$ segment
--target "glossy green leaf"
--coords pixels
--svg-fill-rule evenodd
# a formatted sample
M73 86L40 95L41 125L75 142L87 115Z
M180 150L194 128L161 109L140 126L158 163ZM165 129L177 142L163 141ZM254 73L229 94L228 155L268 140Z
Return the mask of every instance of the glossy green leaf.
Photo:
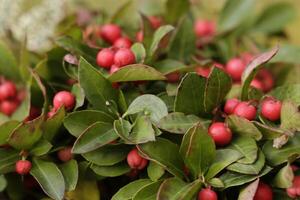
M160 72L165 75L169 74L170 73L186 69L189 67L185 65L185 64L176 60L170 59L165 59L158 62L154 63L154 67Z
M131 49L135 56L136 62L137 63L143 63L145 59L146 55L146 51L145 48L142 43L134 43L131 47Z
M231 115L226 118L226 122L233 133L236 133L242 136L245 136L254 138L256 140L260 140L262 137L262 135L260 131L256 127L253 123L246 119L242 117L240 117L236 115Z
M299 131L300 129L300 113L297 105L291 101L290 101L287 100L282 102L281 112L280 121L281 121L280 128L289 130L294 131Z
M174 27L170 25L165 25L160 27L155 31L151 45L149 49L149 57L151 58L156 55L158 51L162 46L162 44L166 38L170 36L170 34L174 29Z
M217 178L213 178L209 180L208 179L208 183L213 187L218 188L224 188L225 186L223 182L222 183L221 179Z
M188 184L183 187L178 191L174 194L173 198L170 199L179 200L194 200L199 191L202 186L202 184L201 180L198 179L193 182Z
M163 200L167 199L169 200L173 200L174 196L176 196L176 193L180 191L183 187L187 185L187 184L180 179L173 177L174 178L169 178L164 180L160 186L160 187L157 194L157 200Z
M75 190L78 180L79 173L78 169L78 165L76 160L71 160L59 166L59 168L61 171L65 181L65 185L66 191L70 191Z
M264 139L274 139L279 137L284 134L284 131L278 128L269 126L258 122L256 121L253 122L253 123L259 130L262 134Z
M177 145L166 139L160 138L156 138L158 139L154 142L150 142L143 144L141 144L137 145L137 147L142 156L149 160L154 162L162 166L165 170L178 177L181 178L185 176L183 172L183 161L180 155L179 154L179 148Z
M12 132L20 123L21 122L15 121L11 120L13 121L8 121L0 125L0 145L8 144L7 143L7 141L9 137Z
M90 126L77 138L72 149L72 152L77 154L90 152L115 140L119 137L118 136L114 130L113 125L111 124L106 123L102 122L96 122Z
M136 144L149 142L150 141L155 141L155 130L153 129L151 121L149 117L144 115L142 115L137 118L132 127L132 129L130 135L131 140Z
M66 200L100 200L100 192L96 181L90 180L82 180L78 182L78 183L75 190L66 192L65 195Z
M291 85L287 85L278 87L271 91L270 95L274 97L279 100L283 101L284 100L290 100L297 104L298 106L300 103L300 84L289 84Z
M13 53L7 46L4 42L0 42L0 74L10 79L16 80L20 80L21 77L20 76L19 70L17 64L17 60L14 56Z
M216 148L213 139L208 135L207 130L200 126L196 125L188 130L184 137L183 137L180 149L180 153L184 160L185 164L195 179L204 175L209 168L213 161L216 155Z
M52 141L59 132L60 129L63 123L63 122L65 115L65 111L63 107L61 107L52 117L47 119L45 123L43 123L42 128L47 131L44 132L43 137L49 141Z
M147 185L142 188L133 196L132 200L138 200L143 199L152 200L156 200L156 194L160 186L161 182L162 181L158 181Z
M256 180L245 187L240 191L238 198L238 200L246 200L253 199L255 195L256 191L258 187L259 181L259 179Z
M113 123L114 119L114 118L107 114L101 111L89 110L81 110L83 111L78 111L71 113L64 118L64 125L67 129L73 136L78 137L83 131L96 122L111 123Z
M147 169L147 173L149 178L153 181L158 181L164 174L165 173L165 169L159 165L154 162L150 161L152 162L149 162Z
M98 175L105 177L115 177L120 176L127 173L131 170L127 163L118 163L118 164L110 166L102 166L94 165L96 164L91 165L91 169Z
M72 90L71 91L73 95L74 93L76 100L76 104L74 108L75 109L79 108L80 107L84 104L85 95L83 90L79 84L77 83L72 86Z
M166 3L166 9L165 18L168 23L176 23L181 17L182 16L188 12L190 6L190 2L189 1L181 0L174 1L170 0L167 0Z
M65 185L64 178L61 172L55 164L51 162L45 161L38 159L33 159L32 168L30 172L32 176L36 179L45 193L52 198L56 200L62 200L64 196L65 189Z
M40 140L33 146L29 152L29 154L36 156L40 156L44 155L48 153L52 147L52 144L45 139L41 138L43 139Z
M14 171L15 169L15 164L17 160L21 159L21 157L19 155L19 151L17 151L13 149L7 149L1 148L0 151L0 174L2 174Z
M288 163L287 165L281 168L275 176L272 182L273 185L277 188L287 188L292 187L293 183L294 175L293 171L290 165Z

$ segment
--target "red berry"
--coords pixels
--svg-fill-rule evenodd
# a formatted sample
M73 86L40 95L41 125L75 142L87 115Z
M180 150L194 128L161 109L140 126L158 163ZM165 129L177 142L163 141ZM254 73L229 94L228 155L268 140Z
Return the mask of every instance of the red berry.
M72 149L71 147L65 147L67 148L60 149L57 154L58 158L63 162L67 162L73 158Z
M114 42L113 46L117 48L130 48L132 45L132 43L130 39L126 37L122 37L118 39Z
M6 115L9 116L13 114L16 110L18 106L18 102L14 100L15 101L4 100L6 101L1 102L0 105L0 111Z
M55 110L57 110L62 106L63 106L67 109L65 110L72 110L75 105L75 99L74 95L70 92L66 91L61 91L57 93L56 93L53 99L53 105Z
M206 189L201 189L201 190L198 194L198 200L218 200L218 196L217 196L216 192L208 188L204 188Z
M266 92L270 91L273 88L274 84L274 79L272 74L266 69L261 69L256 76L256 78L262 82L263 87L263 91Z
M271 200L273 199L273 195L272 188L268 185L262 182L260 182L257 189L254 197L253 200Z
M250 84L251 86L257 89L262 90L263 90L264 86L263 88L263 83L259 80L257 79L253 79Z
M289 188L286 189L286 191L289 197L293 198L297 198L295 197L300 196L300 176L295 176L293 180L293 185Z
M15 169L18 174L23 175L28 174L30 172L32 165L30 161L26 160L20 160L16 162Z
M194 31L197 37L210 37L214 35L216 31L216 27L215 22L206 20L197 20L195 23L194 27Z
M116 65L112 65L110 69L109 73L112 74L118 70L119 70L119 67Z
M195 70L198 75L202 76L207 78L209 76L211 69L212 68L206 67L197 67Z
M233 114L234 110L236 107L240 102L238 99L234 98L232 99L228 99L225 104L224 107L224 112L229 115L232 114Z
M229 129L225 123L221 122L216 122L212 124L211 125L208 130L209 135L211 135L214 141L217 146L224 146L230 143L230 142L232 138L232 133L230 129Z
M143 31L141 30L137 32L135 38L136 36L136 41L139 42L143 42L144 36Z
M56 113L56 111L53 107L53 109L47 113L47 117L48 119L53 117Z
M110 68L114 63L114 56L115 54L113 50L106 48L101 50L100 50L97 55L96 61L98 66L105 68Z
M17 93L17 91L16 87L14 83L10 81L6 81L0 85L0 101L6 100L9 99L16 97Z
M170 73L166 75L167 81L171 83L175 83L179 81L180 77L180 73L178 72L172 72L174 73Z
M103 26L102 27L100 33L102 38L106 41L113 44L117 39L121 37L121 29L118 25L112 24L107 24Z
M30 121L36 118L41 114L41 110L39 108L32 106L31 105L30 110L29 116L23 121Z
M116 65L121 67L126 65L133 64L135 61L135 56L131 50L130 49L122 48L123 49L119 49L116 53L114 58L114 62Z
M161 18L154 16L149 16L148 18L152 27L155 29L159 28L161 26L162 22Z
M136 149L134 149L130 151L127 156L127 162L130 167L130 168L135 169L141 170L146 167L147 163L148 165L148 160L145 159L138 154L138 150Z
M247 65L249 63L254 59L254 55L248 52L245 52L241 54L241 57Z
M261 107L261 115L265 118L271 121L276 121L280 119L281 107L282 103L279 101L273 98L267 98L263 100Z
M235 108L233 112L233 114L234 114L241 117L245 118L249 120L251 120L255 119L256 115L256 108L254 106L247 102L240 102Z
M246 65L242 59L236 58L232 58L234 59L229 60L226 65L226 69L227 73L231 76L234 81L240 81L241 79L242 74L246 67Z

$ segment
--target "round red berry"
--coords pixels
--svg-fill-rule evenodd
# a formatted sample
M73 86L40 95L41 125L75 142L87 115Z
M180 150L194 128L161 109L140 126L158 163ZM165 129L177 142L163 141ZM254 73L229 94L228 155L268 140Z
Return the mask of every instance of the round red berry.
M64 106L66 110L72 110L75 105L75 97L71 92L65 91L61 91L57 93L56 93L53 99L53 105L55 110L57 110L62 106Z
M28 174L30 172L32 165L30 161L26 160L20 160L16 162L15 169L18 174L23 175Z
M172 72L174 73L170 73L166 75L167 81L171 83L175 83L179 81L180 77L180 73L178 72Z
M114 63L114 56L115 54L113 50L106 48L101 50L100 50L97 55L96 61L98 66L105 68L110 68Z
M241 57L247 65L249 63L254 59L254 55L248 52L245 52L241 54Z
M216 27L215 22L206 20L197 20L195 23L194 27L194 31L197 37L210 37L214 35L216 31Z
M11 100L4 100L6 101L2 101L0 104L0 111L6 115L9 116L13 114L16 110L18 106L18 102L14 100L10 101Z
M135 37L137 42L143 42L144 36L143 31L141 30L137 32Z
M273 87L275 83L274 84L274 79L272 74L271 73L271 72L266 69L262 69L257 73L256 77L259 81L260 80L263 86L263 91L266 92L270 91Z
M262 182L260 182L257 189L254 197L253 200L272 200L273 198L273 193L272 188L268 185Z
M14 83L10 81L6 81L0 85L0 101L6 100L9 99L16 97L17 93L17 91L16 87Z
M235 108L233 112L233 114L234 114L241 117L245 118L249 120L251 120L255 119L256 115L256 111L257 111L255 107L249 103L247 102L240 102Z
M60 149L57 154L57 155L60 161L61 160L63 162L67 162L73 158L72 149L72 147L65 147L67 148Z
M229 115L232 114L233 114L234 110L236 107L240 102L237 98L231 98L233 99L228 99L225 104L224 107L224 112Z
M106 41L112 44L119 38L121 37L121 29L118 25L112 24L107 24L103 26L102 25L100 33L102 38Z
M267 98L263 100L261 107L261 115L265 118L271 121L276 121L280 119L281 109L282 102L281 104L281 102L273 98Z
M289 188L286 189L286 191L289 197L293 198L297 198L295 197L300 196L300 176L294 176L293 183L293 185Z
M264 90L264 88L263 84L260 80L256 79L253 79L250 84L251 86L255 88L260 90Z
M234 59L229 60L226 65L226 72L231 76L234 81L240 81L241 79L242 74L246 67L246 65L242 59L236 58L232 58Z
M216 192L208 188L204 188L206 189L201 189L201 190L198 194L198 200L218 200L218 197Z
M122 37L118 39L114 42L113 46L117 48L130 48L132 45L132 43L130 39L126 37Z
M152 28L156 29L160 27L162 23L162 22L161 18L160 18L156 16L149 16L148 18L152 27Z
M112 74L120 69L119 66L115 65L112 65L110 69L109 73Z
M130 168L135 169L141 170L146 167L147 163L148 165L148 160L147 160L140 156L137 149L134 149L130 151L127 156L127 162L130 167Z
M198 75L202 76L207 78L209 75L211 71L211 68L209 67L197 67L195 70Z
M114 57L114 64L116 64L116 65L121 67L127 65L135 63L135 56L131 50L130 49L122 48L120 49L119 49L116 53Z
M208 130L209 136L210 134L214 141L217 146L224 146L230 143L230 142L232 138L232 133L230 129L229 129L225 123L221 122L216 122L212 124L211 125Z

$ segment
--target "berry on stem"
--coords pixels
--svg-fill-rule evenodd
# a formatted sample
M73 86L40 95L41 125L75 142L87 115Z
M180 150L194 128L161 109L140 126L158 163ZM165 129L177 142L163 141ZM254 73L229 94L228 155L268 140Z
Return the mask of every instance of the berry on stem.
M225 68L226 68L226 72L231 76L234 81L240 81L241 79L242 74L246 67L246 65L242 59L238 58L232 58L232 59L228 61Z
M16 162L15 169L18 174L23 175L28 174L30 172L32 165L30 161L26 160L20 160Z
M5 114L5 115L10 116L15 112L18 106L18 102L14 100L10 101L11 100L4 100L6 101L2 101L0 104L0 111Z
M234 110L236 107L240 102L237 98L231 98L233 99L228 99L225 104L224 107L224 112L229 115L232 114L233 114Z
M229 129L225 123L221 122L216 122L211 124L208 130L209 136L210 134L214 141L217 146L224 146L230 143L230 142L232 138L232 133L230 129Z
M272 200L273 198L273 193L272 188L268 185L262 182L259 182L259 184L254 197L253 200Z
M256 79L253 79L250 84L251 86L255 88L260 90L264 90L264 88L263 84L260 80Z
M286 189L286 191L289 197L294 198L295 198L300 196L300 176L294 176L293 183L293 185L289 188Z
M147 160L139 155L138 150L136 149L134 149L130 151L127 156L127 162L131 169L136 169L141 170L145 168L148 163L148 160Z
M241 117L245 118L249 120L251 120L255 119L257 110L256 109L255 107L248 102L240 102L235 108L233 112L233 114L234 114Z
M261 107L261 115L265 118L271 121L276 121L280 119L281 109L282 103L279 101L273 98L267 98L263 100Z
M130 48L132 45L132 43L130 39L126 37L122 37L118 39L114 42L113 46L117 48Z
M58 158L63 162L67 162L73 158L72 149L72 147L65 147L67 148L60 149L57 154Z
M114 55L115 55L114 51L108 48L103 48L105 49L100 50L97 55L96 61L98 66L105 68L110 68L114 63Z
M0 86L0 101L6 100L9 99L16 97L17 93L17 91L16 87L14 83L10 81L7 81L3 82Z
M110 69L109 74L113 74L115 72L119 70L119 66L115 65L112 65Z
M198 200L218 200L218 197L216 192L209 188L204 188L206 189L201 189L201 190L198 194Z
M135 56L131 50L130 49L122 48L120 49L119 49L116 53L114 57L114 64L116 64L116 65L121 67L126 65L133 64L135 61Z
M156 16L149 16L148 18L153 29L156 29L160 27L162 23L162 22L161 18L160 18Z
M108 42L112 44L119 38L121 37L121 29L118 25L114 24L107 24L101 27L101 29L100 34L103 39Z
M53 99L53 105L55 110L57 110L62 106L64 106L67 111L72 110L75 105L75 99L74 95L70 92L66 91L61 91L57 93L56 93Z
M216 31L216 26L214 22L213 21L205 20L197 20L194 25L194 31L197 37L209 37L214 36L214 35Z

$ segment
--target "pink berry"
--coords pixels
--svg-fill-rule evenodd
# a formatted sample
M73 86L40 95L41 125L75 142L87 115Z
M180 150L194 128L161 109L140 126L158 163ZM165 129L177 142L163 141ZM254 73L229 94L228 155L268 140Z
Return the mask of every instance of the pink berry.
M161 26L162 22L161 18L157 17L158 16L149 16L148 18L152 27L155 29L159 28Z
M108 42L112 44L119 38L121 37L121 29L118 25L112 24L107 24L101 27L101 29L100 34L103 39Z
M198 75L208 78L209 74L210 74L211 68L207 67L203 68L205 67L197 67L195 70Z
M112 65L110 69L109 74L112 74L120 69L119 68L117 65Z
M217 196L216 192L208 188L204 188L206 189L201 189L201 190L198 194L198 200L218 200L218 196Z
M167 81L171 83L175 83L179 81L180 77L180 73L178 72L172 72L174 73L170 73L166 75Z
M245 52L241 54L241 57L247 65L249 63L254 59L254 55L248 52Z
M274 84L274 79L272 74L271 73L271 72L266 69L261 69L256 76L256 78L262 82L263 87L263 91L266 92L270 91L273 87L275 83Z
M262 90L263 90L263 84L260 80L256 79L253 79L250 84L250 86L251 86L257 89Z
M143 42L144 36L143 31L141 30L137 32L135 37L137 42Z
M6 100L9 99L16 97L17 93L17 91L16 87L14 83L10 81L6 81L0 85L0 101Z
M60 149L57 154L58 158L63 162L67 162L73 158L73 155L71 149L72 151L72 147L65 147L67 148Z
M282 103L279 101L273 98L267 98L263 100L261 107L261 115L265 118L271 121L276 121L280 119L281 107Z
M236 58L232 58L234 59L229 60L226 65L226 69L227 73L231 76L234 81L240 81L241 79L242 74L246 67L246 65L242 59Z
M145 168L148 163L148 160L147 160L140 156L137 149L134 149L130 151L127 156L127 162L131 169L136 169L141 170Z
M114 63L114 56L115 54L113 50L106 48L101 50L100 50L97 55L96 61L97 61L98 66L105 68L110 68Z
M132 43L130 39L126 37L122 37L118 39L114 42L113 46L117 48L130 48L132 45Z
M57 93L56 93L53 99L53 105L55 110L57 110L62 106L64 106L67 111L72 110L75 105L75 97L71 92L65 91L61 91Z
M15 169L18 174L23 175L28 174L30 172L32 165L30 161L26 160L20 160L16 162Z
M215 122L209 127L208 131L209 135L211 135L214 141L217 146L225 146L225 145L229 144L232 138L232 133L230 129L229 129L225 123L221 122Z
M48 119L53 117L56 113L56 111L53 107L53 109L47 113L47 117Z
M233 114L234 114L241 117L245 118L249 120L251 120L255 119L256 115L256 108L254 106L247 102L240 102L235 108L233 112Z
M131 50L130 49L122 48L120 49L116 52L114 59L114 62L116 65L121 67L127 65L135 63L135 56Z
M214 36L216 31L216 27L215 22L206 20L197 20L195 23L194 27L194 31L197 37L209 37Z
M240 102L238 99L234 98L232 99L228 99L225 104L224 107L224 112L229 115L232 114L233 114L234 110L236 107Z
M14 100L13 101L5 100L6 101L2 101L0 104L0 111L5 114L5 115L10 116L15 112L18 106L18 102Z
M273 193L272 188L268 185L262 182L260 182L257 189L254 197L253 200L272 200L273 198Z
M297 189L293 187L289 188L287 188L286 191L288 196L294 199L295 198L297 197Z

